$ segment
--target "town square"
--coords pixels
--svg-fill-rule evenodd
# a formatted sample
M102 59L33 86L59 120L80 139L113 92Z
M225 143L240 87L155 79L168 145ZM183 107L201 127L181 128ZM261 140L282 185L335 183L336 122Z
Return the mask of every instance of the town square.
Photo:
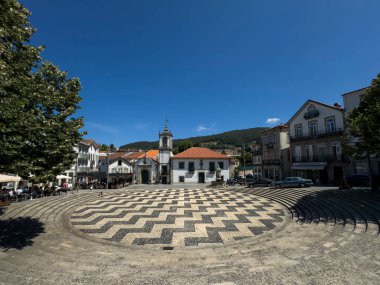
M307 3L301 0L267 2L254 0L158 1L84 1L0 0L0 284L202 284L225 285L262 284L380 284L380 63L379 3L375 1L323 1Z

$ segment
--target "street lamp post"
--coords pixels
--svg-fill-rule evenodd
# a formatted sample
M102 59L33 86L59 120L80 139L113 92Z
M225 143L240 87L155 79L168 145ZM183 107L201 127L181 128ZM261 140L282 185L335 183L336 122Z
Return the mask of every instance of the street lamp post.
M107 173L106 182L106 188L108 191L109 179L109 159L110 151L107 151L107 160L106 164L107 168L107 172L105 173Z
M243 166L244 180L243 179L244 183L244 187L246 184L246 166L245 151L245 145L243 145Z

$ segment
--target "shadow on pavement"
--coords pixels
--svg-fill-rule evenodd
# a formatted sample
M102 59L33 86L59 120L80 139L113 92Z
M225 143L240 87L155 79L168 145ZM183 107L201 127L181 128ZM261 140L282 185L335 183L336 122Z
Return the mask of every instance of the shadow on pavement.
M358 189L354 190L330 190L316 191L299 198L295 205L298 209L302 209L306 216L303 217L306 222L311 222L316 218L335 218L337 221L346 220L350 223L354 222L359 223L364 223L368 222L380 225L380 192L376 192L366 189Z
M45 228L43 223L36 219L28 217L19 217L19 218L4 220L0 220L0 248L6 251L9 249L16 249L20 250L27 246L31 246L33 243L33 239L42 233L44 233Z

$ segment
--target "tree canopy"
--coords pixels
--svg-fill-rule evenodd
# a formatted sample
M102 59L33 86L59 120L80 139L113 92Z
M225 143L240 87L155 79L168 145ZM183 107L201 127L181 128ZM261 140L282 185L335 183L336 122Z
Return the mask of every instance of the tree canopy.
M71 79L55 65L42 59L41 52L44 48L40 46L36 47L30 44L30 40L35 31L29 22L30 12L15 0L0 0L0 121L0 172L17 174L26 179L37 181L45 181L69 168L73 163L76 156L74 147L80 140L83 134L79 131L83 124L82 118L74 117L81 100L79 93L81 87L78 78Z
M353 143L349 144L348 151L351 154L357 157L364 157L375 154L380 154L380 130L379 126L380 118L380 73L372 82L371 86L366 90L366 94L361 98L359 106L350 113L347 120L347 125L349 132L349 136L353 138Z

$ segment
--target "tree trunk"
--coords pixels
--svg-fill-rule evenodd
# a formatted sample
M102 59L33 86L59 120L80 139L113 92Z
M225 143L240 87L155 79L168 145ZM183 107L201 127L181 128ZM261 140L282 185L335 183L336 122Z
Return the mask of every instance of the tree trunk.
M373 170L371 162L370 154L368 151L367 156L368 161L369 173L370 183L372 191L377 191L378 189L376 185L375 184L375 183L373 175Z

